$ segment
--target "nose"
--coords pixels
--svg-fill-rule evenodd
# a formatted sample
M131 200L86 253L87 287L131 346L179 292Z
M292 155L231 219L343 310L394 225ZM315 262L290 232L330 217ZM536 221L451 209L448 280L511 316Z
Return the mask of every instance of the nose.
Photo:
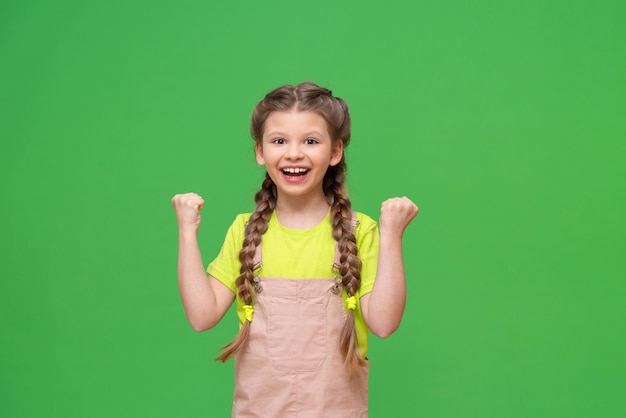
M301 158L302 158L302 151L299 143L292 142L289 146L286 153L286 158L292 160L297 160Z

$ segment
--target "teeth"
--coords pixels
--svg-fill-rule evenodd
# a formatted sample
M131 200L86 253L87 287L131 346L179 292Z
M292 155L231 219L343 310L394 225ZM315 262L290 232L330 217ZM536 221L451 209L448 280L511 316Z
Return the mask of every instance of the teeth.
M302 168L286 168L282 170L286 173L294 174L305 173L309 170Z

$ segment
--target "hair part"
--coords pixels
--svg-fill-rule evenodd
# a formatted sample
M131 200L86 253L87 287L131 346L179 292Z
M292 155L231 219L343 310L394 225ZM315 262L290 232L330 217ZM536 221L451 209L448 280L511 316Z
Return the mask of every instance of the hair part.
M349 145L351 122L347 104L343 99L333 96L331 91L310 82L305 82L298 85L286 85L273 90L257 103L252 114L250 127L251 135L257 144L261 143L266 120L272 112L293 110L315 112L325 119L332 141L342 140L344 148ZM360 276L361 262L358 255L352 218L351 203L345 187L345 174L347 167L343 155L338 165L328 167L323 182L323 190L330 209L333 236L337 243L339 254L339 270L344 288L348 297L355 296L360 287ZM261 188L255 195L256 207L246 226L244 240L239 256L241 263L240 276L236 279L237 295L245 304L252 304L254 299L253 272L253 260L256 249L260 244L262 235L266 232L269 219L276 206L277 192L275 185L267 173ZM350 308L341 333L340 342L340 349L345 359L344 363L352 377L365 362L358 346L354 313ZM222 353L216 360L224 361L236 354L246 342L249 332L250 322L246 319L236 337L231 343L222 348Z

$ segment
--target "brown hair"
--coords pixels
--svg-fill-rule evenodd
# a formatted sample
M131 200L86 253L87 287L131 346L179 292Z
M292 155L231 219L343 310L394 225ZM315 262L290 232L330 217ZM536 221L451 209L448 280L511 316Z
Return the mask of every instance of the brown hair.
M326 120L331 139L343 141L344 148L348 146L350 139L350 117L347 105L343 99L333 96L331 91L310 82L305 82L298 85L285 85L270 92L256 106L252 114L250 128L252 137L258 145L262 139L265 122L272 112L290 110L315 112ZM333 236L337 243L340 256L338 269L341 276L343 286L348 296L355 296L360 286L360 264L353 227L351 203L344 185L346 165L343 155L338 165L328 167L323 182L323 190L327 201L331 207L330 211L333 230ZM269 219L276 206L277 192L275 185L267 173L261 188L255 195L256 208L246 226L243 244L239 256L241 263L240 275L236 281L237 292L244 304L251 305L253 301L253 258L262 236L266 232ZM340 347L345 359L345 364L352 375L365 362L358 348L354 315L354 311L350 308L341 334ZM236 338L224 348L218 360L225 361L239 351L246 341L249 333L250 321L245 320Z

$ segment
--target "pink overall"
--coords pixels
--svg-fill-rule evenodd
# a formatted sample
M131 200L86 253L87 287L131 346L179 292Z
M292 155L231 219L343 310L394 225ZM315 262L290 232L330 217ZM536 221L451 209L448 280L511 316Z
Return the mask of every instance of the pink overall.
M302 417L312 418L329 417L368 417L368 366L363 368L352 379L347 375L339 345L340 333L346 318L341 289L334 278L310 279L293 279L258 277L254 303L254 314L247 343L235 358L235 388L233 406L233 417L261 417L265 418ZM260 265L260 247L255 261Z

